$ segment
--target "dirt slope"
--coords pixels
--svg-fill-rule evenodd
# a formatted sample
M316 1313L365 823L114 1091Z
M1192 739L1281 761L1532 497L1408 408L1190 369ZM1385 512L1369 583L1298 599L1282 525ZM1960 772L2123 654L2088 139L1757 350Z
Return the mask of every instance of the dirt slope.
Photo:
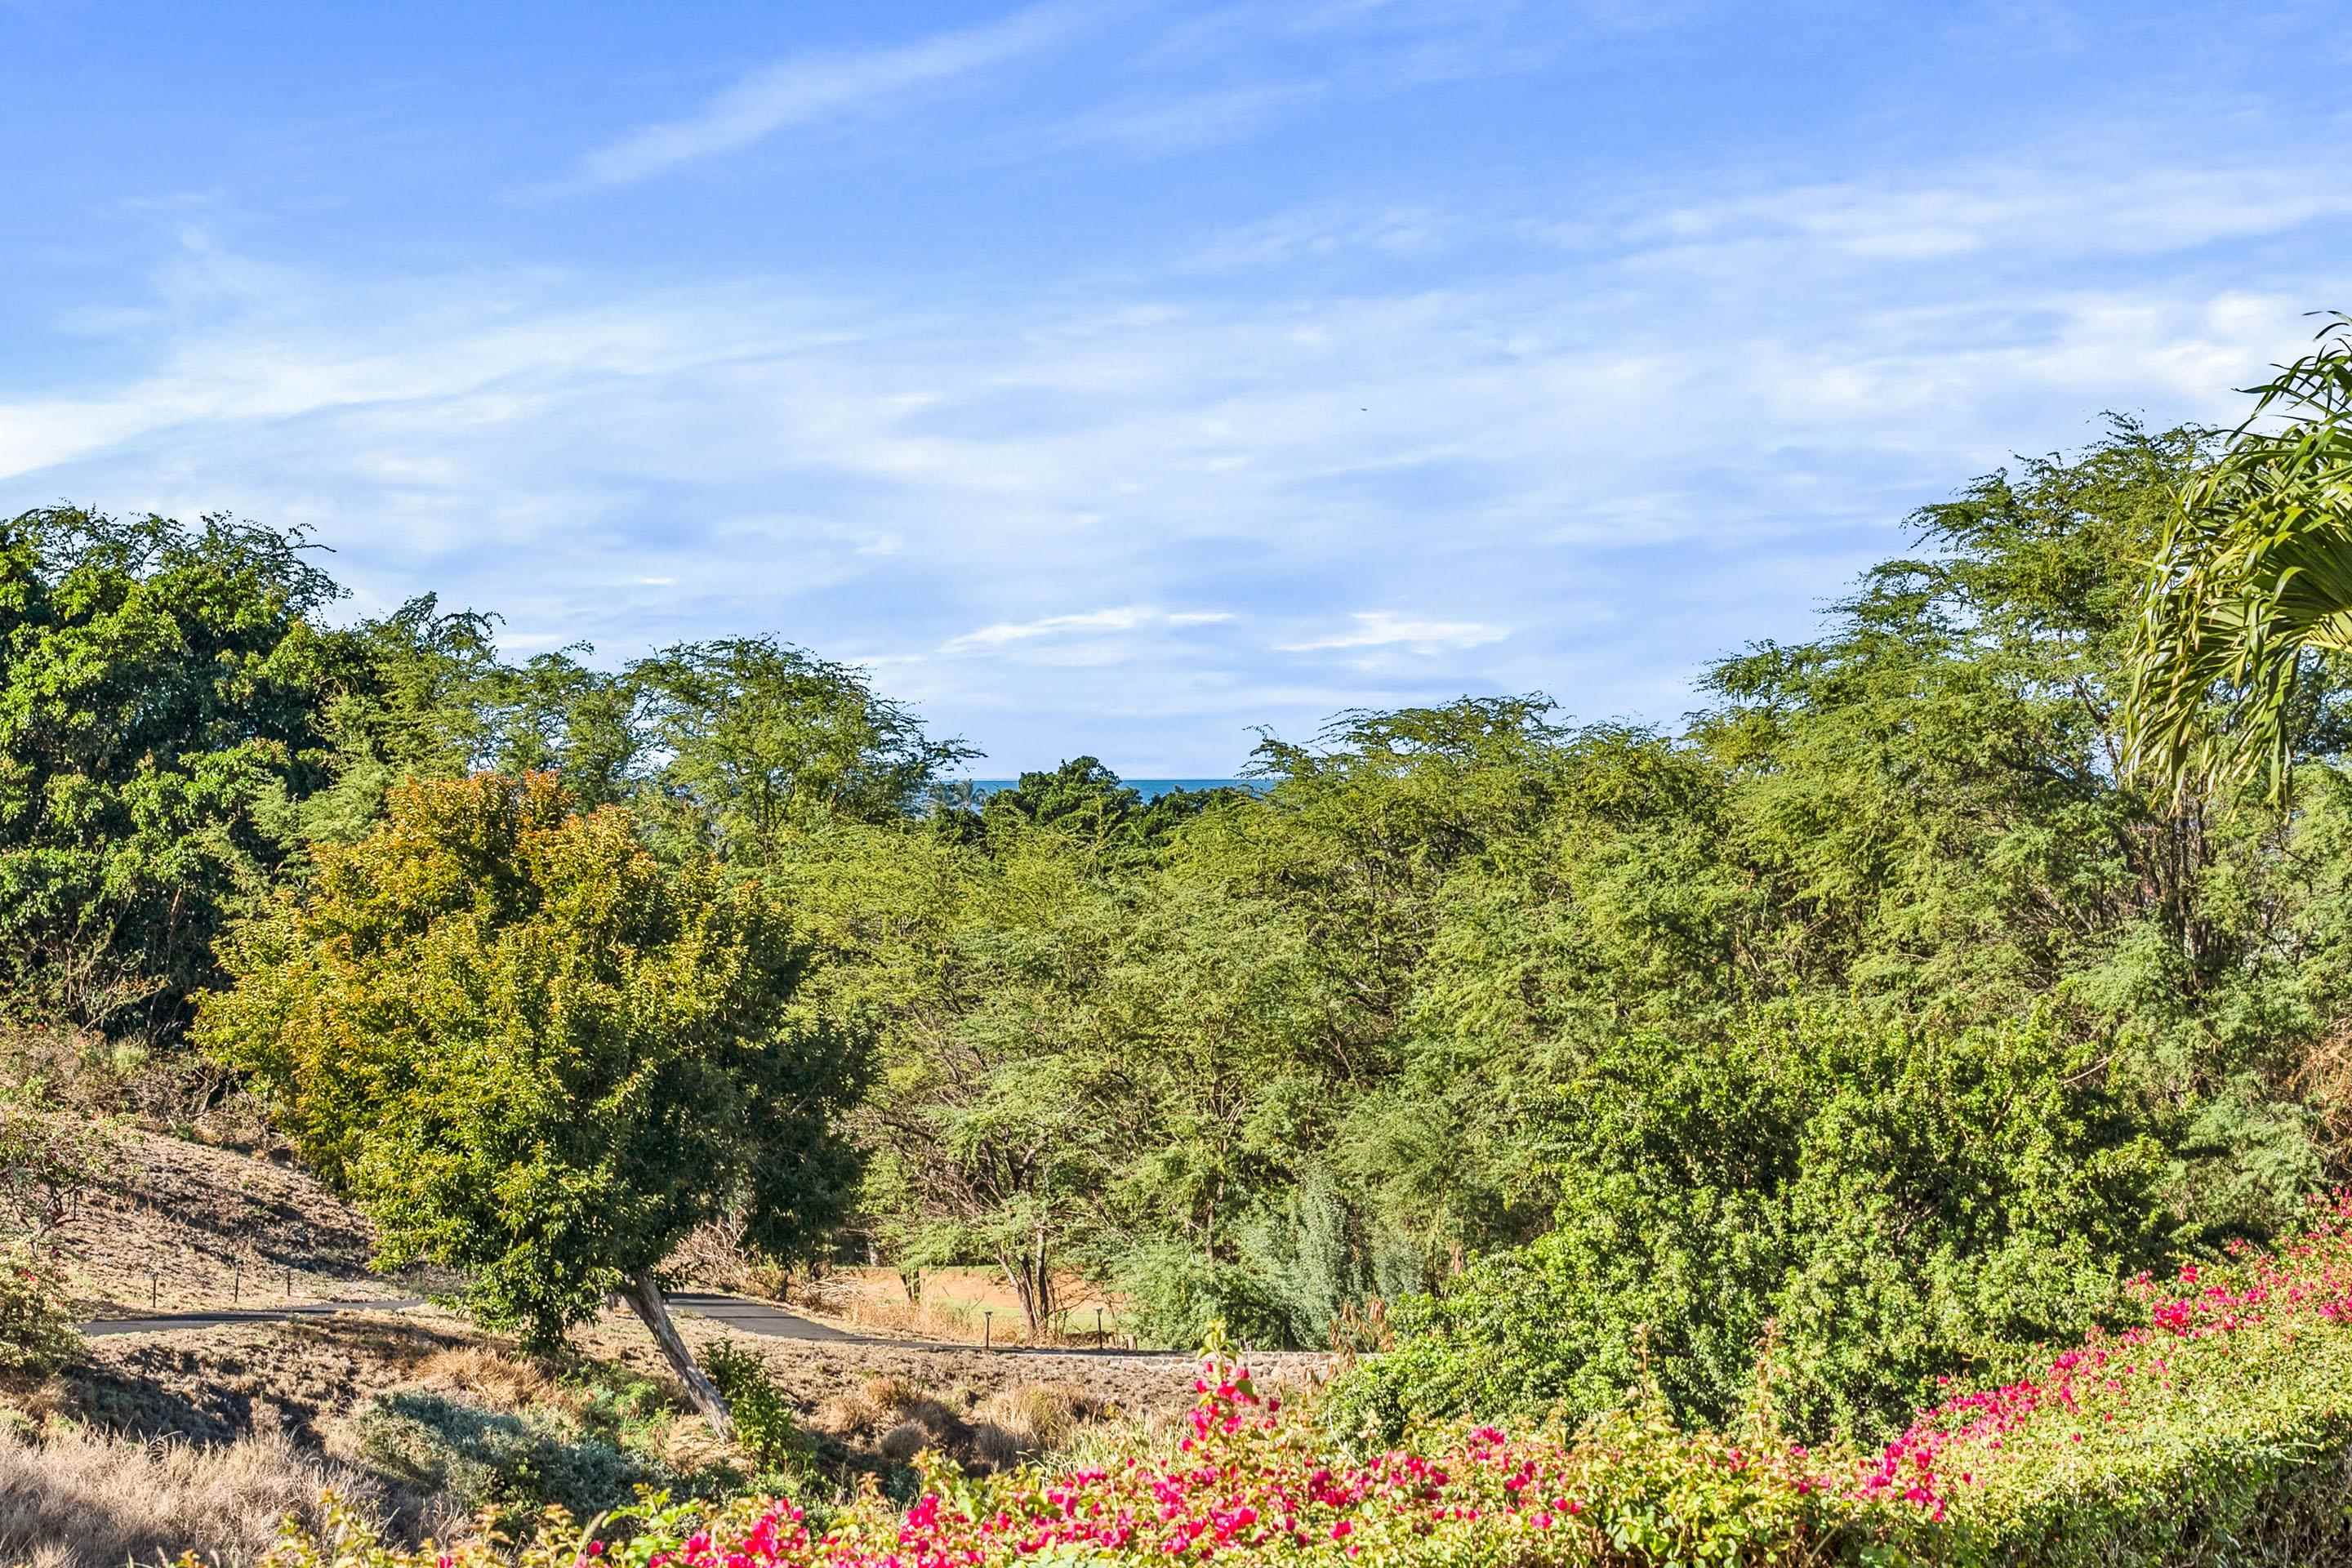
M108 1130L102 1181L60 1233L77 1310L83 1317L130 1316L150 1310L181 1310L273 1302L390 1296L412 1292L366 1268L373 1241L366 1222L305 1173L276 1161L131 1128Z

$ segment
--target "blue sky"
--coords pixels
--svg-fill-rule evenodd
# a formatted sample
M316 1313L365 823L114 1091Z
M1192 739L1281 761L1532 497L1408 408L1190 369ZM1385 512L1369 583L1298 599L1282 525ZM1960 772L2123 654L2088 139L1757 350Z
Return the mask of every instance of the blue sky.
M1800 636L1863 563L1899 548L1904 514L2016 452L2080 445L2109 407L2168 420L2236 416L2231 390L2302 340L2307 309L2352 306L2352 36L2337 5L1510 4L1508 0L1046 0L1042 4L178 5L0 0L0 510L55 500L311 526L365 613L424 590L503 614L511 652L592 641L608 661L687 637L768 630L845 659L988 752L986 776L1091 752L1130 776L1231 773L1262 722L1300 735L1337 709L1540 688L1579 717L1675 721L1705 662L1752 637Z

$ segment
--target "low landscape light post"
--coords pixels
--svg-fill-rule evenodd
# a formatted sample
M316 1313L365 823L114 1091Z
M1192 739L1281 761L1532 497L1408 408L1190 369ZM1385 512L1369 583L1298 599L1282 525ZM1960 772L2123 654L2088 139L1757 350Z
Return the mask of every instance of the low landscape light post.
M1104 1349L1106 1343L1103 1319L1104 1313L1102 1308L1098 1306L1095 1310L1097 1318L1097 1350Z
M983 1310L983 1350L992 1348L992 1310Z

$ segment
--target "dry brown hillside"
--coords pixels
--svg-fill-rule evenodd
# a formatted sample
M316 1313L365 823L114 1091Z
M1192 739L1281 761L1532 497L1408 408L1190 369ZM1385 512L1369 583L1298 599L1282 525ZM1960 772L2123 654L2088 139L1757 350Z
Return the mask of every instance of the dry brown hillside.
M576 1332L568 1362L541 1363L450 1312L431 1306L92 1337L76 1365L40 1383L0 1383L0 1563L100 1568L192 1547L228 1565L249 1561L268 1542L281 1516L331 1484L412 1537L518 1482L505 1475L605 1474L687 1488L740 1485L751 1462L707 1435L635 1317L612 1310ZM367 1224L285 1158L213 1146L130 1127L109 1130L103 1180L58 1233L82 1317L136 1316L162 1312L416 1294L415 1287L371 1275ZM1191 1402L1191 1367L1181 1358L986 1352L969 1344L803 1342L759 1336L688 1314L680 1328L698 1353L722 1338L758 1354L806 1432L804 1488L851 1487L859 1474L890 1476L924 1447L978 1465L1000 1465L1075 1439L1094 1423L1160 1420ZM462 1483L431 1468L471 1442L478 1464ZM1268 1358L1276 1380L1315 1374L1322 1356Z
M366 1221L278 1152L245 1152L123 1125L106 1130L101 1180L60 1234L77 1309L83 1317L126 1316L155 1310L170 1311L414 1293L411 1288L371 1275L366 1264L373 1246Z

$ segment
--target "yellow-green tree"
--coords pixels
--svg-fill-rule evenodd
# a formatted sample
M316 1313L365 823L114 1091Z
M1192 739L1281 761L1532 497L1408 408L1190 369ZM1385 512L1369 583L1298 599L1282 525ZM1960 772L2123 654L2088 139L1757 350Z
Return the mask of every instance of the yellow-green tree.
M667 1313L655 1269L689 1229L725 1212L742 1218L752 1244L780 1259L806 1251L839 1216L856 1168L834 1123L859 1088L865 1045L794 1006L812 953L774 894L698 857L667 864L644 849L625 810L578 811L551 774L404 784L391 794L387 820L352 845L321 847L308 894L287 894L242 927L223 957L235 985L202 998L198 1038L254 1078L310 1164L356 1201L376 1225L383 1266L429 1259L467 1271L469 1305L480 1319L548 1347L613 1292L625 1292L714 1427L730 1425L724 1399L695 1366Z

